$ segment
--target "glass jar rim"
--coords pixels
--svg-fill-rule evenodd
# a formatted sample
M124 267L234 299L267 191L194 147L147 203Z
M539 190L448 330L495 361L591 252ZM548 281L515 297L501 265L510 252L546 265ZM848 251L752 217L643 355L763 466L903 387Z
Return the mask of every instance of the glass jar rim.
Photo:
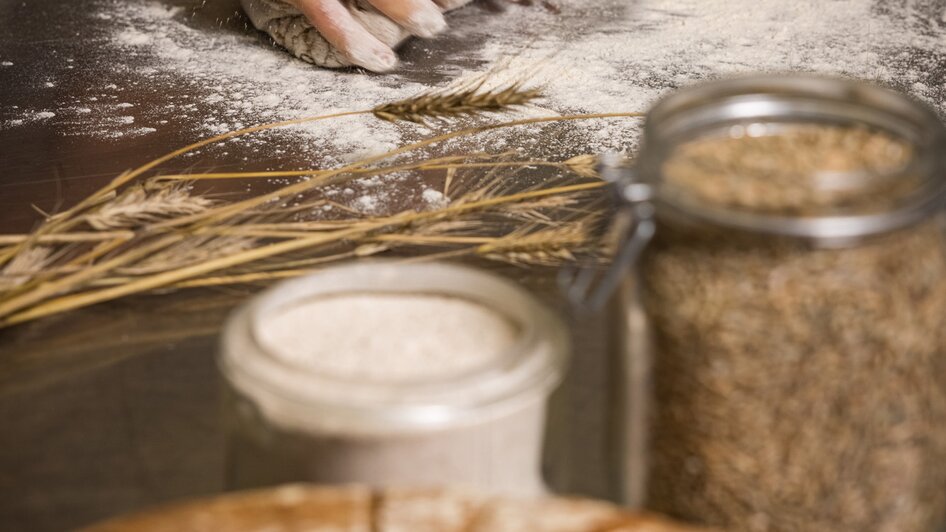
M258 405L267 417L295 427L309 427L328 432L385 433L441 428L489 418L543 398L561 381L567 361L565 330L560 321L523 289L509 281L474 268L445 263L408 263L389 260L374 260L322 269L309 275L277 284L235 311L225 326L218 364L227 382ZM267 314L313 298L372 293L388 295L430 295L452 297L479 304L515 322L522 330L508 351L479 368L443 379L423 381L357 381L314 371L307 372L268 351L258 339L258 327Z
M946 129L932 109L898 92L859 81L812 75L767 75L742 77L704 83L678 91L657 103L647 115L637 172L639 180L654 187L653 201L659 215L761 233L808 238L820 241L844 241L892 231L915 224L941 211L946 203ZM890 132L911 143L917 153L912 162L892 176L920 176L920 186L893 208L881 212L800 216L750 212L685 200L661 193L662 165L673 148L705 131L748 121L777 123L862 125Z

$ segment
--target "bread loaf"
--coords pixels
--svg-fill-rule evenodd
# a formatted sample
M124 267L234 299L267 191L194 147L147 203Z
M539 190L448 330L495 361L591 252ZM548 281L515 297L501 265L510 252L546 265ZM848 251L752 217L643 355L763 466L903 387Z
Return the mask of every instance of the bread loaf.
M244 492L169 506L107 521L87 528L85 532L209 532L213 531L278 532L519 532L698 532L702 530L650 515L631 514L611 504L591 500L560 498L525 499L496 498L459 491L429 489L373 491L362 487L324 487L293 485L272 489Z

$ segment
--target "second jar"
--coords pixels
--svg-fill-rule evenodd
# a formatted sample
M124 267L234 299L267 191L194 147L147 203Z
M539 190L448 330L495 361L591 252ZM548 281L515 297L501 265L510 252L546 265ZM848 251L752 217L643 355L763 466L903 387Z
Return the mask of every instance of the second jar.
M561 379L566 365L567 341L562 327L552 315L515 284L479 270L441 263L419 264L376 262L339 266L279 284L234 312L225 330L219 364L225 386L228 429L228 487L244 488L300 481L333 484L359 483L377 487L427 487L454 486L510 495L537 495L546 491L540 472L548 396Z
M715 83L680 92L663 101L649 114L638 168L620 184L628 202L653 204L657 231L638 262L640 301L648 320L652 353L630 352L629 356L653 359L653 396L646 492L648 507L681 517L738 531L930 531L942 524L946 505L946 248L943 227L946 133L933 113L894 92L849 81L800 77L768 77Z

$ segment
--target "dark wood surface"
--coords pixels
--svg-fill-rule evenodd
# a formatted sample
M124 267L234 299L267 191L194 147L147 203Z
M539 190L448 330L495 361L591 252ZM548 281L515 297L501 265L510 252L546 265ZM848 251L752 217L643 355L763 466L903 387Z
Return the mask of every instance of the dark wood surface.
M218 392L214 360L217 330L229 310L260 287L241 287L136 297L73 312L0 331L0 530L58 530L85 524L104 517L187 496L213 493L222 489L223 441L218 415ZM195 140L188 128L169 127L152 135L118 140L66 134L40 121L13 128L0 127L0 234L28 231L40 218L33 206L49 212L72 204L125 169ZM10 60L30 69L0 69L0 123L14 117L11 106L54 107L54 94L80 92L97 76L92 59L101 52L103 22L86 15L103 5L99 0L0 0L0 60ZM561 481L571 491L597 497L609 494L606 437L592 433L605 425L608 376L602 355L607 352L608 329L601 316L590 316L573 325L579 358L569 382L569 418L577 437L569 450L582 474ZM404 51L404 73L418 81L437 82L444 76L428 66L446 58L476 49L482 42L445 39L435 46L412 42ZM195 7L190 24L245 33L245 20L233 16L237 1L161 0L168 4ZM32 90L23 73L54 67L47 59L56 54L70 54L78 65L57 88L57 93ZM515 270L511 274L526 280L550 303L560 303L549 277ZM140 108L158 107L160 96L129 83L124 97ZM134 72L128 71L126 81L134 81Z
M222 491L224 439L218 414L220 401L215 364L216 335L229 310L262 287L243 287L135 297L73 312L0 331L0 530L58 531L163 502ZM33 206L49 213L74 203L124 170L198 139L187 127L169 127L151 135L117 140L70 134L40 122L0 129L0 234L28 231L40 218ZM0 37L0 60L11 60L27 69L0 69L0 124L17 116L10 108L55 108L53 93L34 90L38 70L61 63L44 59L45 54L71 55L79 66L56 88L57 94L81 93L97 74L90 69L102 45L100 21L83 15L83 10L101 9L101 3L90 0L20 2L16 0L0 0L0 17L5 31ZM573 491L600 497L607 494L604 440L584 438L569 451L581 454L582 479L564 479ZM247 32L244 19L230 16L238 9L237 0L210 1L167 0L165 4L195 7L189 24L220 30ZM405 76L434 84L443 77L425 64L442 60L446 50L477 46L476 42L448 42L432 48L416 43L403 50ZM603 426L602 395L594 388L575 387L576 394L568 402L576 417ZM159 108L161 95L133 85L129 74L123 97L140 109ZM604 382L604 367L591 363L572 373L583 381ZM590 319L588 347L607 341L603 322ZM557 295L546 276L528 281L554 305ZM180 169L221 165L220 160L188 161ZM519 278L532 278L532 272L506 270ZM284 157L277 162L290 168L295 162Z

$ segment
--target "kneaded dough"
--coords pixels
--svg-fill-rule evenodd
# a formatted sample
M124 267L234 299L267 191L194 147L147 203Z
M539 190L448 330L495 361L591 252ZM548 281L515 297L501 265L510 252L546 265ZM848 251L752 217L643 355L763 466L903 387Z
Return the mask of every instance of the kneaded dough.
M301 12L291 5L281 0L241 0L245 11L256 28L269 34L275 42L300 59L324 67L335 68L353 66L348 58L339 50L326 41L320 33L312 26ZM374 8L366 0L353 0L344 2L353 16L358 21L373 35L390 48L395 49L410 37L410 33ZM457 8L470 2L472 0L443 0L438 3L447 10Z

